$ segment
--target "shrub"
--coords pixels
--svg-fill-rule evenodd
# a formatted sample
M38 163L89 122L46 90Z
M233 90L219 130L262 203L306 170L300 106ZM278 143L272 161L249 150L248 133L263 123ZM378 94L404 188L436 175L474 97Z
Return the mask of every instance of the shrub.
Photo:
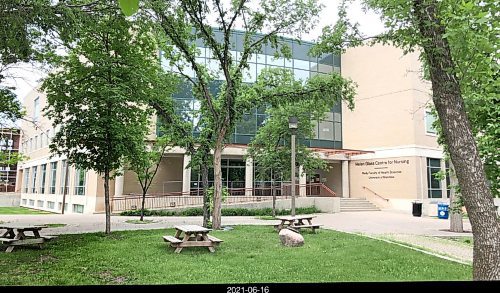
M270 208L255 209L239 208L223 208L221 212L223 216L272 216L272 209ZM200 207L196 207L194 208L190 208L180 211L156 210L151 211L149 210L145 210L144 216L203 216L203 209ZM317 208L313 206L314 207L296 208L296 214L308 214L317 213L321 212ZM133 210L129 211L125 211L119 214L125 216L140 216L140 210ZM292 210L285 209L276 209L276 215L290 215Z
M183 210L178 213L178 215L183 216L202 216L203 214L203 209L201 208L189 208L184 210Z

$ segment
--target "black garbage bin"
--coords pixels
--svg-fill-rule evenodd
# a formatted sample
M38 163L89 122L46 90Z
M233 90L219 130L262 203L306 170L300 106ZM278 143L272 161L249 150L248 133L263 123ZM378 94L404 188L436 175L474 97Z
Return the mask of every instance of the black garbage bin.
M413 216L417 217L421 217L422 213L422 203L417 202L413 202L412 208L412 212Z

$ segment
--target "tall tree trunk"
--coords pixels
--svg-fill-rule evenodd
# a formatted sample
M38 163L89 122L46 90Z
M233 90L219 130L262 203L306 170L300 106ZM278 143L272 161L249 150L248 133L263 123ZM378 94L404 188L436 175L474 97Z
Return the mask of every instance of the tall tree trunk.
M143 189L142 193L142 197L141 210L140 221L143 221L144 219L145 200L145 195L146 197L147 190L145 190Z
M109 178L110 180L109 172L107 169L105 172L104 182L105 200L105 206L106 222L105 233L107 234L111 234L111 226L110 219L111 211L109 198Z
M214 169L214 196L213 200L214 200L213 206L212 217L212 229L221 229L221 214L222 192L222 181L221 162L221 158L223 146L223 142L220 139L220 134L214 149L214 163L213 161Z
M422 45L429 68L433 93L433 101L438 113L443 132L443 136L455 168L462 195L470 220L474 237L473 257L473 280L500 280L500 224L496 214L491 192L486 183L486 178L484 168L480 158L465 108L458 81L454 72L455 67L453 63L448 43L445 37L445 28L441 25L437 16L437 5L435 0L414 0L414 12L420 33L423 39Z
M457 196L455 191L457 184L455 173L453 168L450 168L450 174L447 176L450 176L450 189L450 231L452 232L456 232L460 233L464 232L463 229L463 224L462 213L460 212L456 212L457 209L461 209L461 207L456 204L455 201L457 200Z
M210 211L209 209L210 205L208 193L208 172L209 172L207 163L203 160L201 167L202 182L203 188L203 227L208 227L208 224L210 220Z

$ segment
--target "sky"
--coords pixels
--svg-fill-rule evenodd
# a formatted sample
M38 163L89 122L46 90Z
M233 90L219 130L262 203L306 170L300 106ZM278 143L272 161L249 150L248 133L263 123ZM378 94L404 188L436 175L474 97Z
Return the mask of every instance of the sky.
M367 36L372 36L380 33L384 30L384 26L380 20L379 16L372 12L365 13L362 10L361 0L356 0L351 4L349 5L348 14L349 19L360 24L360 32ZM16 87L15 92L21 101L33 88L37 86L40 80L45 75L40 71L30 65L22 65L13 72L18 77L9 84ZM329 25L333 25L337 19L337 8L341 0L320 0L318 1L326 7L320 12L320 20L315 29L308 34L304 34L301 38L305 41L315 41L320 36L322 27Z

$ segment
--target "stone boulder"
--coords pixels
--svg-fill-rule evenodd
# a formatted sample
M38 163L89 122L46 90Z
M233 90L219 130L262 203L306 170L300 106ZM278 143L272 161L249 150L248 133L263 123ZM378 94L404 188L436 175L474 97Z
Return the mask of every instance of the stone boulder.
M296 247L301 246L304 244L304 240L303 236L298 233L286 228L281 230L279 233L279 236L282 244L286 246Z

